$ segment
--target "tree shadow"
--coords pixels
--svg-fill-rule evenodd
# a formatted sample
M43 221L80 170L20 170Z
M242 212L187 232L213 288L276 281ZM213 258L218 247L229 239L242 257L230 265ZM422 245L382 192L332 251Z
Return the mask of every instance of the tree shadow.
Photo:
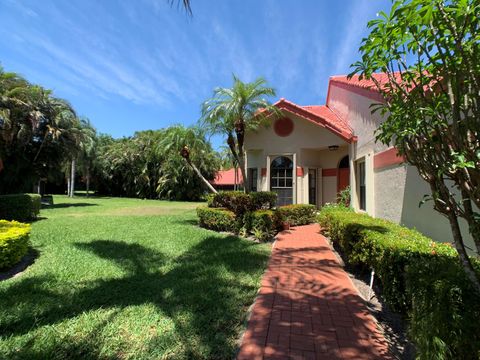
M86 243L75 243L76 247L113 262L125 272L124 277L100 279L82 284L74 283L69 286L57 279L45 276L26 279L0 291L0 307L11 315L2 318L0 336L8 336L25 334L41 326L52 325L95 309L115 309L144 304L152 304L174 322L176 335L181 340L183 353L178 357L193 358L231 358L236 347L232 339L236 337L246 309L250 304L257 290L250 280L261 274L268 260L268 252L253 252L250 248L258 245L233 237L210 236L179 257L172 259L153 249L134 243L110 240L97 240ZM98 348L90 347L87 343L82 345L82 356L73 350L69 358L89 358L98 354ZM36 353L35 357L43 357L58 347L59 351L75 344L52 344L42 344L43 353ZM163 340L160 335L150 340L145 346L147 354ZM29 347L19 349L15 356L21 358L30 358ZM22 299L22 306L18 307L15 299Z
M58 209L74 207L83 207L94 206L98 206L98 204L92 203L58 203L60 204L46 205L41 207L44 209Z
M40 253L37 249L30 248L27 253L19 262L9 269L4 271L0 271L0 282L11 278L17 276L27 269L31 265L33 264L38 257Z

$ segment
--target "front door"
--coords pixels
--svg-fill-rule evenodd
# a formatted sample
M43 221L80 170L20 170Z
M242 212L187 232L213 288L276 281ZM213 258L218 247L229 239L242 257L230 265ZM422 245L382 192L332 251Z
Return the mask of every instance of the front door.
M280 206L289 205L293 203L293 162L291 158L284 156L279 156L274 159L271 163L270 168L270 190L277 193L277 205Z

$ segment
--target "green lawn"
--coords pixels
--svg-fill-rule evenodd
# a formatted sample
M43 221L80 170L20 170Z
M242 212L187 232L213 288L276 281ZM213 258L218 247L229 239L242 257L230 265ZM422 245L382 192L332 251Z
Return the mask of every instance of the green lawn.
M247 309L253 301L270 252L269 246L256 244L236 237L217 234L197 227L194 208L199 204L112 198L69 198L56 196L54 208L41 210L42 219L32 224L32 246L39 253L36 261L20 276L0 282L0 359L25 359L176 359L180 358L231 359L234 355L238 338L243 329Z

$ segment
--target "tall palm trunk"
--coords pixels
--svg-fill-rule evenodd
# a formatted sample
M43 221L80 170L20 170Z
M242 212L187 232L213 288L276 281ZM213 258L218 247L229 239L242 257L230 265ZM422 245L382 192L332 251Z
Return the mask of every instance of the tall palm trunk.
M239 188L237 187L238 181L238 168L235 162L234 167L234 190L236 190Z
M71 164L71 171L70 188L70 192L69 196L73 198L74 197L75 187L75 172L76 162L75 158L73 158Z
M218 193L217 191L211 184L202 174L198 168L191 162L189 155L189 150L187 146L184 146L181 151L180 154L186 161L187 163L194 171L200 178L211 192L216 193L214 194Z
M70 189L71 191L70 182L70 176L67 176L67 196L70 197Z

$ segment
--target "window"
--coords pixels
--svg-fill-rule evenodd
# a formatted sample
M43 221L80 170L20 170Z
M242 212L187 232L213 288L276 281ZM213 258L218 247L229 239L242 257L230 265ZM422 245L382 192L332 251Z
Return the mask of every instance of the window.
M366 178L365 167L365 161L360 161L357 166L358 186L358 190L359 208L362 210L366 210L366 183L365 176Z
M249 168L249 186L251 191L256 192L257 190L258 173L258 169L256 168Z
M276 192L278 196L277 201L277 205L281 206L284 205L288 205L293 203L293 162L289 157L281 156L274 159L271 164L270 171L270 185L271 191Z
M309 169L308 172L308 180L309 194L308 192L309 200L309 204L317 205L317 199L316 201L317 193L317 173L316 169Z

